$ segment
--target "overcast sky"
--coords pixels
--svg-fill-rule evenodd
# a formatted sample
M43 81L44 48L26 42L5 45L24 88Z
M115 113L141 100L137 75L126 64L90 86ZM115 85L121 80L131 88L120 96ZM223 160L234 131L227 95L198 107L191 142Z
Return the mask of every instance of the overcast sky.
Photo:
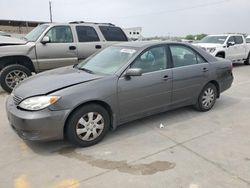
M77 20L99 22L110 22L122 27L134 27L139 26L143 28L143 36L165 36L169 35L174 36L181 36L189 34L204 33L210 34L213 33L240 32L250 34L250 0L154 0L152 1L146 0L64 0L52 0L53 21L58 22L65 22ZM49 11L48 0L0 0L0 19L30 20L31 21L49 21Z

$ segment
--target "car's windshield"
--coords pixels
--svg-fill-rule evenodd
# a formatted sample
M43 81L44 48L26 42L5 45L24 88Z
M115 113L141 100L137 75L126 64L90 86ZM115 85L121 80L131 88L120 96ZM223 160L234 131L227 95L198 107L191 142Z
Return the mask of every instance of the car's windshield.
M109 47L99 53L96 54L85 60L79 64L78 64L77 68L80 69L88 71L93 73L100 74L106 74L110 75L115 73L132 58L136 52L136 50L132 48L122 47L118 47L112 46L114 47Z
M250 43L250 38L246 38L246 42L249 43Z
M222 44L226 41L227 37L228 36L206 36L208 37L204 37L200 42L201 43L213 43Z
M48 25L40 25L35 28L29 33L24 37L27 41L31 42L35 42L40 36L48 27Z

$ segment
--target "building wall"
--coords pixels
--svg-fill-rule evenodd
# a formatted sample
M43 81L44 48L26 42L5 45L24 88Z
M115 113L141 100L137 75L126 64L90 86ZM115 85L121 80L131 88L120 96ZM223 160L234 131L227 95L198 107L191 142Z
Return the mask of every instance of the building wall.
M132 28L125 28L123 29L126 34L128 37L129 38L133 40L142 40L143 36L142 38L142 28L140 27L136 27Z
M22 27L16 26L6 26L0 25L0 31L3 31L9 33L25 34L29 33L30 31L34 29L34 27L26 27L20 26Z

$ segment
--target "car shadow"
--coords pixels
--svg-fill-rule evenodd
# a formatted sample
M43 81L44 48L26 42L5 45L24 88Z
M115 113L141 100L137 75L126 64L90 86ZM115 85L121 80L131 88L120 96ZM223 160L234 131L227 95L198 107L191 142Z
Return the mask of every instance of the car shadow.
M233 67L236 68L236 67L240 67L247 66L242 62L238 62L240 63L233 63Z

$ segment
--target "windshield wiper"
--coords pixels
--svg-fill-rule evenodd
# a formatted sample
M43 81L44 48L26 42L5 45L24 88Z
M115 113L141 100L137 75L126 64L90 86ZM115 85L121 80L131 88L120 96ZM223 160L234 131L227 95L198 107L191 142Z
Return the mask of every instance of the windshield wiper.
M94 72L90 70L85 68L77 67L77 69L84 71L91 74L94 74Z

